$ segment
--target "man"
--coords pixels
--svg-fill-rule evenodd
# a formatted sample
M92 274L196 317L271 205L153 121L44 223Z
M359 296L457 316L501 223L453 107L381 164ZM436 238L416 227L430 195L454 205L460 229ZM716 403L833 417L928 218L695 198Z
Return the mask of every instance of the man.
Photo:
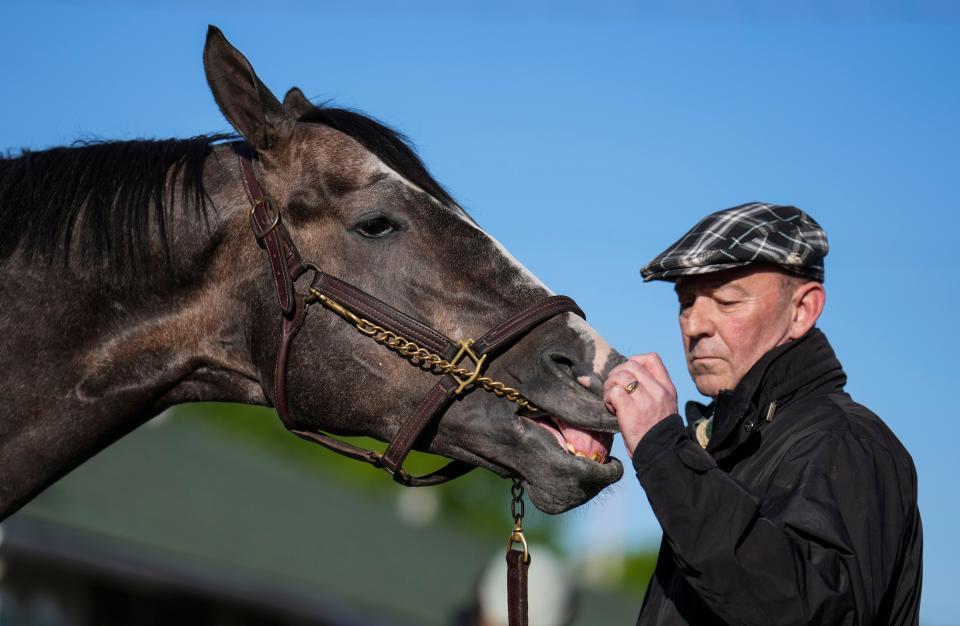
M825 233L814 220L797 208L754 203L711 214L641 270L645 280L673 280L680 305L679 321L688 368L699 392L713 399L708 407L688 402L686 429L677 413L677 395L668 373L657 354L636 355L612 371L605 384L605 400L617 417L638 477L665 535L637 624L906 624L917 625L921 583L922 539L915 470L909 454L879 418L843 391L846 377L824 334L814 326L825 304L823 260L828 248Z

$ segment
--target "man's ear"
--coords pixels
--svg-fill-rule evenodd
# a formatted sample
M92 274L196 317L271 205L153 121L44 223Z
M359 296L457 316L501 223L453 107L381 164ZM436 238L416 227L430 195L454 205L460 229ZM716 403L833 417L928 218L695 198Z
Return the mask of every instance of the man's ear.
M266 150L280 143L291 135L296 120L284 110L282 105L257 76L248 60L230 44L219 29L211 25L208 29L203 56L206 78L217 104L226 118L241 135L258 150Z
M291 116L295 119L300 119L302 116L316 108L305 96L301 90L297 87L292 87L286 94L283 100L283 107L287 112Z
M791 300L793 314L789 331L789 339L798 339L808 332L817 322L825 306L826 295L822 282L810 281L800 285L794 290Z

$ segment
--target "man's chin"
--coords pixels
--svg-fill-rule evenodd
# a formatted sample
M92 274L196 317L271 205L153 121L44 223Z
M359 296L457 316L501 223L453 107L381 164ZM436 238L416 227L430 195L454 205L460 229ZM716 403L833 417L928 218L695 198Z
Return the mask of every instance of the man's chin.
M724 381L717 376L709 375L693 375L693 381L699 393L706 397L715 398L721 390L729 388L724 385Z

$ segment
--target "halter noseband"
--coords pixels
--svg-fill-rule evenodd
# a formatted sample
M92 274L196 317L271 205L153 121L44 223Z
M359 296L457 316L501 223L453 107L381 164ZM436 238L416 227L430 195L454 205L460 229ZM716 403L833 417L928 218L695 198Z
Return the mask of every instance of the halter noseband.
M276 410L286 428L299 437L322 445L333 451L384 469L398 482L407 486L425 486L439 484L461 476L476 467L463 461L453 461L436 471L421 477L411 476L401 465L425 428L445 411L454 397L474 387L480 387L530 410L538 410L515 389L481 375L481 370L499 351L543 322L559 314L569 312L585 318L584 313L571 298L564 296L546 297L504 321L476 340L453 341L441 333L346 282L323 272L317 265L303 260L282 221L280 213L263 191L256 178L250 158L240 153L239 164L245 188L252 205L250 216L252 231L259 245L267 251L282 317L282 329L274 376L274 399ZM346 443L324 433L298 429L288 407L286 388L288 359L292 342L302 326L310 306L319 302L355 325L360 332L442 377L422 399L382 454ZM310 270L314 273L307 295L299 298L293 284ZM470 360L470 367L464 367L464 360Z

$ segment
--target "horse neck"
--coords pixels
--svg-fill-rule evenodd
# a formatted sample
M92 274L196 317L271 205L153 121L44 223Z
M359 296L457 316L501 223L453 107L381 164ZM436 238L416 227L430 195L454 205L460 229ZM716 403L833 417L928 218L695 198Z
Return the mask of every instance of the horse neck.
M0 331L8 345L0 357L4 377L0 378L0 395L7 405L0 419L0 519L16 510L40 491L103 448L175 403L215 400L262 404L266 402L249 350L249 288L259 258L245 219L247 205L240 183L227 147L219 147L220 159L211 154L203 177L215 211L207 231L185 207L171 206L171 214L190 235L171 244L172 267L158 260L156 276L144 276L142 280L114 282L105 277L93 277L89 268L42 264L15 255L0 264Z

